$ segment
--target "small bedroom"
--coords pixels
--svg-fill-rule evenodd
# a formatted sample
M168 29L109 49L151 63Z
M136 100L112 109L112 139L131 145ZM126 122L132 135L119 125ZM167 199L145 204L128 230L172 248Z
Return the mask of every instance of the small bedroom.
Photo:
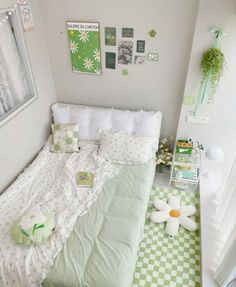
M236 33L236 0L149 0L145 1L71 0L0 0L0 287L236 287Z

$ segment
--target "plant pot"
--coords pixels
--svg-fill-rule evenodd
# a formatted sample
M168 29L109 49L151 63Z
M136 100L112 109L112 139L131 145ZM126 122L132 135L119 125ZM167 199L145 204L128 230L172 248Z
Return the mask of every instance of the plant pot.
M163 173L164 169L164 166L161 164L160 164L156 166L156 171L159 173Z

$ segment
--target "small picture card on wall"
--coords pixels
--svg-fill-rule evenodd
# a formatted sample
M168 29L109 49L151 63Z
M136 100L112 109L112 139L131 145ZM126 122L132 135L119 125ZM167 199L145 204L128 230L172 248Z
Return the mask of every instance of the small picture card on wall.
M190 106L195 104L195 97L193 96L185 96L183 100L183 104L185 105L189 105Z
M34 27L33 17L30 2L28 1L18 1L19 6L21 15L22 22L24 30L25 32L33 27Z
M116 28L114 27L105 27L105 45L110 46L116 46Z
M147 55L147 59L150 61L158 61L159 57L158 53L148 53Z
M144 53L145 51L145 40L137 40L136 52L139 53Z
M116 53L112 52L106 52L105 54L106 64L106 68L111 69L115 69L116 67Z
M90 74L101 75L101 65L100 42L100 32L99 23L95 22L67 22L68 36L70 52L71 59L73 72L77 73L86 74Z
M134 29L132 28L122 28L122 37L125 38L133 38L134 36Z
M122 69L121 74L124 76L128 76L129 72L128 69Z
M135 56L134 60L134 64L141 65L139 64L144 64L145 62L145 58L146 60L145 56Z
M153 29L148 32L148 33L150 37L155 38L157 33L157 32Z
M133 46L133 42L131 41L125 41L123 40L119 42L118 47L118 63L121 64L127 65L128 64L132 64Z

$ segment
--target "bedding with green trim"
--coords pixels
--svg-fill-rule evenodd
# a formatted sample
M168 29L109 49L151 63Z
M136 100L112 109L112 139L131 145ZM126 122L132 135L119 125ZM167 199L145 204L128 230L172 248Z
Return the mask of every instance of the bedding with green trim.
M141 165L119 165L120 169L118 175L107 181L93 206L91 206L89 212L82 217L78 218L73 231L60 253L56 258L53 267L41 286L49 287L130 287L133 279L139 244L142 238L146 211L151 188L154 176L155 166L152 160L149 163Z

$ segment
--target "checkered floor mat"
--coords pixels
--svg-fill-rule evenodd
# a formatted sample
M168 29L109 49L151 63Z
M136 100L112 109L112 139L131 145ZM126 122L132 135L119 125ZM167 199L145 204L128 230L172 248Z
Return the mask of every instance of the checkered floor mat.
M151 192L144 230L144 237L140 245L132 287L200 287L200 234L198 229L196 232L190 232L181 227L178 234L174 238L170 238L165 231L165 223L157 224L150 221L150 213L154 210L153 205L154 196L162 200L167 201L169 195L172 194L178 196L181 200L181 205L194 205L199 211L199 194L191 192L174 190L167 188L160 188L154 187ZM199 223L199 212L191 218Z

